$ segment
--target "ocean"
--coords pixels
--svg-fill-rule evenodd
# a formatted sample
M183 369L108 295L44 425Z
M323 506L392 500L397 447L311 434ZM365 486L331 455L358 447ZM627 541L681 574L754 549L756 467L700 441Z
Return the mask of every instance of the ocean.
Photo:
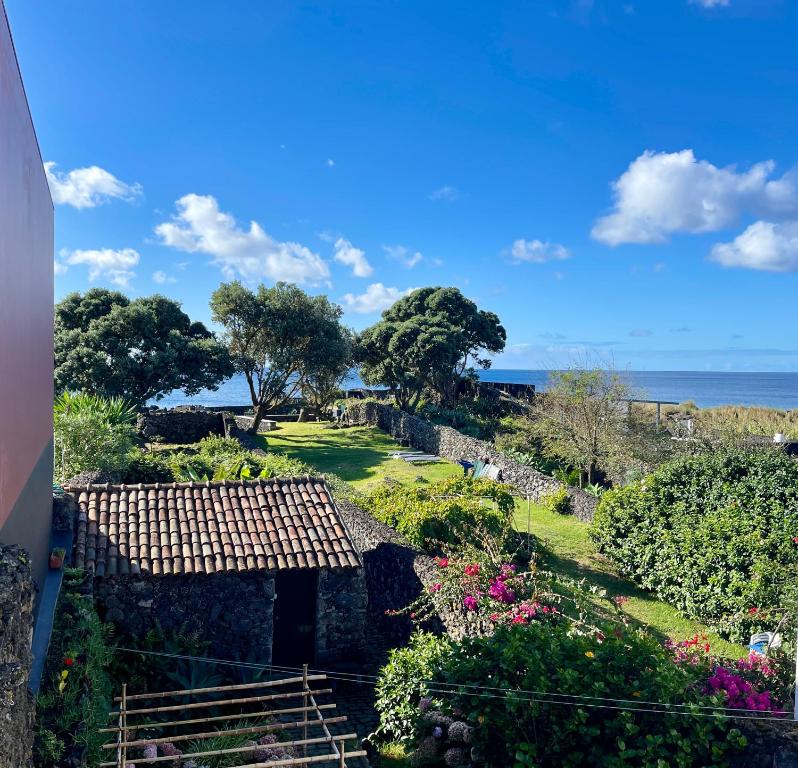
M691 371L624 371L620 374L626 379L637 397L641 399L680 402L691 400L701 407L724 405L766 406L785 410L798 408L798 373L747 373ZM250 404L248 392L243 376L238 375L225 382L215 391L205 391L188 398L181 392L174 392L157 403L162 407L190 404L214 406ZM545 389L549 371L544 370L490 369L481 373L482 380L534 384L539 389ZM363 385L355 372L345 381L345 387L353 388Z

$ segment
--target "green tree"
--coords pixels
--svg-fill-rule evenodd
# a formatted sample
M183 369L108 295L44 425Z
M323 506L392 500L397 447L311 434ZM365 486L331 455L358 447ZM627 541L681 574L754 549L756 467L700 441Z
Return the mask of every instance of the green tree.
M190 395L205 389L216 389L219 383L233 373L228 351L203 324L191 321L176 301L157 295L130 300L123 293L96 288L84 293L71 293L55 306L55 384L57 392L80 390L107 397L122 397L139 406L153 398L159 399L173 390L182 390Z
M328 408L339 394L343 380L352 368L354 359L354 334L347 328L343 327L337 318L330 317L321 321L319 330L312 343L307 359L301 389L303 395L318 414Z
M629 387L615 371L596 368L588 370L578 369L550 372L547 390L535 399L529 424L531 432L541 441L547 453L581 469L588 482L592 482L595 469L615 456L627 437L626 402L631 398Z
M252 430L256 431L264 415L287 402L296 394L313 386L320 386L321 377L329 382L336 372L349 367L345 339L349 332L339 323L343 311L324 296L311 297L293 284L278 283L270 289L261 285L254 292L236 281L220 285L211 297L212 318L225 328L225 339L235 367L246 378L254 411Z
M430 389L441 402L450 403L455 399L459 384L464 376L476 374L476 368L487 369L492 363L487 355L501 352L505 347L506 333L496 314L479 309L456 288L429 287L416 290L398 301L383 313L380 321L363 332L358 339L357 359L361 366L361 375L366 383L385 385L391 389L400 407L413 412L426 389Z

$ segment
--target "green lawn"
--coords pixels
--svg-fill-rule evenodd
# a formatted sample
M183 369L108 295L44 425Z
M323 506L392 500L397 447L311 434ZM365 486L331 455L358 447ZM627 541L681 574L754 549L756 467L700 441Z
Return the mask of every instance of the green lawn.
M730 656L741 656L747 653L746 648L723 640L704 626L681 616L677 610L619 576L611 562L597 553L588 535L588 525L571 516L554 513L533 503L528 517L526 501L516 500L515 525L520 532L527 532L528 518L530 532L538 539L542 568L578 579L583 578L605 589L610 597L621 595L630 599L622 608L633 620L646 627L661 638L684 639L697 634L707 634L714 652Z
M279 429L265 435L267 450L283 453L308 463L323 473L334 473L360 490L365 490L389 477L401 483L430 482L462 473L462 468L458 465L445 461L415 465L389 457L390 452L407 450L377 428L365 427L330 428L328 423L309 422L305 423L282 422Z
M623 609L633 620L647 627L662 638L682 639L705 633L716 653L737 656L744 655L747 651L743 647L724 641L701 625L681 617L677 611L619 576L610 562L598 554L588 536L588 526L573 517L559 515L537 505L531 505L530 531L537 538L543 567L576 578L583 578L606 589L609 596L622 595L629 598ZM333 429L326 423L291 423L281 423L280 429L266 435L267 449L297 458L324 473L334 473L361 490L365 490L389 477L402 483L430 482L461 473L460 466L445 461L415 466L388 456L393 451L402 450L401 446L384 433L374 427L357 427ZM516 509L515 527L524 533L527 529L527 503L519 498Z

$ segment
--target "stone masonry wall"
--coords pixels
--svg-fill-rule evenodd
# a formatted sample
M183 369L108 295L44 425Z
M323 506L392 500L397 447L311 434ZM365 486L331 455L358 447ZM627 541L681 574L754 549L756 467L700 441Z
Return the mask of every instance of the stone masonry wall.
M362 554L365 566L369 602L368 606L369 620L378 624L383 634L397 646L406 643L414 627L408 617L388 615L385 611L397 611L405 608L438 579L437 567L433 558L416 550L394 530L349 501L339 500L336 504ZM445 631L454 638L462 638L467 632L468 617L460 607L454 607L450 610L439 610L437 617L424 628L437 632Z
M365 647L368 595L367 595L365 571L361 568L340 570L320 569L318 580L316 638L317 664L323 664L331 661L356 663L362 658Z
M161 577L137 576L95 580L95 596L101 620L112 622L123 636L142 638L158 622L165 631L196 631L210 643L208 655L228 659L245 658L250 654L269 662L272 656L274 579L267 573L217 573Z
M567 485L530 467L522 465L499 453L491 443L464 435L453 428L431 424L426 420L381 403L370 401L348 403L345 418L349 424L365 424L377 426L397 439L416 449L454 461L461 459L469 461L486 460L501 469L502 481L535 500L566 487L570 496L572 513L578 518L586 522L592 521L598 499L581 490Z
M197 442L203 438L212 435L225 436L224 414L193 406L179 406L172 409L151 408L140 413L137 422L137 433L146 440L159 440L166 443L184 444Z
M16 546L0 545L0 768L29 768L32 764L32 752L35 703L27 688L32 659L31 654L34 590L29 560L24 550Z

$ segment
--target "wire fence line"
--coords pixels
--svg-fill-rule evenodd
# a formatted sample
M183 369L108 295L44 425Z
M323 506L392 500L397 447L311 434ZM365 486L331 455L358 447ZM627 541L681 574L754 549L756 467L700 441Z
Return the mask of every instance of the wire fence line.
M788 726L798 727L798 721L788 719L788 713L778 710L752 710L710 705L653 701L634 698L628 699L555 692L420 680L431 694L469 696L558 705L633 712L678 715L689 717L704 717L773 722ZM280 674L301 674L302 668L270 664L263 664L119 647L115 651L195 662L221 665ZM349 683L362 684L375 687L378 679L376 675L313 669L308 668L308 673L325 675L329 679Z

